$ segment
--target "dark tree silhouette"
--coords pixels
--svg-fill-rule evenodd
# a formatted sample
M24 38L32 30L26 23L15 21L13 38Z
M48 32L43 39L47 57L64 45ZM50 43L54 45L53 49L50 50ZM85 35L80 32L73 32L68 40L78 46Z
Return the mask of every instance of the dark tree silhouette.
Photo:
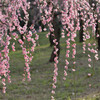
M30 30L30 27L33 23L36 30L37 30L39 26L40 24L41 26L40 22L40 18L39 13L40 15L39 10L37 7L37 4L32 3L36 0L28 0L29 3L30 1L30 9L28 9L29 18L27 26L27 30ZM25 15L22 9L20 12L21 17L20 15L19 19L20 25L22 28L25 24L24 19ZM21 38L23 42L24 41L23 36L25 34L21 34Z
M57 46L54 42L54 47L49 61L52 62L54 62L54 59L57 55L59 59L60 51L60 38L61 32L60 21L57 16L61 14L61 12L54 12L53 17L53 18L52 22L54 31L55 32L51 33L52 39L56 39L56 42L58 42ZM57 54L58 55L54 54L55 48L55 47L58 49Z
M79 41L82 42L83 42L83 34L84 30L83 29L84 21L82 19L82 14L81 16L80 11L79 13L80 24L79 37Z
M100 50L100 27L99 29L100 26L98 20L100 17L100 16L99 14L96 20L96 37L98 34L97 40L98 46L98 50ZM89 0L89 3L92 8L93 8L94 14L96 12L97 8L97 6L100 6L100 5L98 5L96 0ZM100 11L99 10L99 12L100 12Z
M84 23L82 19L80 19L80 29L79 34L80 32L79 36L80 34L79 40L80 38L80 42L83 42L83 31L84 33L83 29L83 25Z

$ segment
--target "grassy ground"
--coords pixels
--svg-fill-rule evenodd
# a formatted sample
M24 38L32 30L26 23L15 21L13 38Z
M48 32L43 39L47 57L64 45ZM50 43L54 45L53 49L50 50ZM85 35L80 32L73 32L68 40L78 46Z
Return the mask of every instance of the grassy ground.
M26 82L22 82L23 77L22 75L24 72L24 61L21 49L18 45L18 42L16 46L17 51L16 52L12 52L12 50L9 55L10 57L10 66L12 83L11 84L7 83L7 90L6 94L2 94L4 93L0 92L0 100L50 100L51 93L52 87L52 80L54 67L53 64L48 62L50 57L51 51L52 53L52 48L49 47L49 42L47 38L45 37L46 33L45 32L43 33L39 33L40 37L39 44L41 45L37 47L36 48L34 55L34 58L30 66L31 68L30 73L31 71L31 76L32 80L31 82L25 81ZM77 41L77 45L76 66L76 70L75 74L73 74L72 69L73 65L72 63L73 59L71 57L68 59L70 62L68 72L68 76L66 81L63 80L63 74L65 63L65 47L66 49L65 39L61 39L61 52L58 67L59 68L58 73L58 79L55 97L56 99L57 100L75 100L76 97L76 100L100 100L100 59L99 61L95 61L94 66L95 64L95 74L91 77L89 78L87 75L88 73L93 72L93 69L88 68L88 59L87 54L89 53L87 50L86 54L83 54L82 51L82 44L80 43L78 43L78 39L76 39ZM0 83L0 89L2 89L2 85ZM92 86L90 88L89 86L90 82ZM75 82L74 80L74 75L75 76Z

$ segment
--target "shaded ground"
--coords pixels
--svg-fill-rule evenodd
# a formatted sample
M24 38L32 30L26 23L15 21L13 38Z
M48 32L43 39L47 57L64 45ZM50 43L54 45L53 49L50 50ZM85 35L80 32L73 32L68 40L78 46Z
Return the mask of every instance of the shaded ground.
M49 58L52 51L52 48L49 47L49 40L44 37L46 33L41 33L39 42L41 46L37 47L34 54L34 58L30 66L31 66L31 76L32 80L31 82L25 81L27 82L22 82L23 77L22 75L24 72L24 61L23 56L20 49L17 44L18 50L15 52L10 52L10 56L11 74L12 83L10 84L7 83L7 93L5 94L4 95L1 91L0 94L0 100L50 100L51 93L52 87L52 82L53 72L54 68L53 63L49 63ZM59 73L58 78L57 87L55 96L56 100L75 100L75 98L82 100L83 97L90 96L92 99L85 99L87 100L100 100L100 98L98 99L97 98L100 96L96 96L100 94L100 59L99 61L95 61L95 74L91 77L90 78L86 75L89 73L94 71L93 70L92 68L88 68L88 58L87 56L88 52L86 52L85 56L82 52L82 45L79 43L77 43L77 47L76 66L76 71L74 75L72 71L73 64L72 66L72 63L73 59L71 57L68 59L70 62L68 72L68 76L66 81L63 81L63 74L65 63L65 48L66 46L64 40L66 39L62 39L61 42L61 52L58 67L59 68L58 73ZM0 89L2 89L2 85L0 83ZM90 88L89 86L90 82L92 86ZM75 74L75 85L74 82L74 76ZM96 98L97 99L93 99L92 95L93 96ZM76 93L76 97L75 95Z

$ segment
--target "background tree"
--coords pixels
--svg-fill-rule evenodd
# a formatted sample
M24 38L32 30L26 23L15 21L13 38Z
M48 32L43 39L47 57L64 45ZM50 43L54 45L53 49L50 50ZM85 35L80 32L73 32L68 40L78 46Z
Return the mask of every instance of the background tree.
M51 5L48 10L47 5L47 1L45 0L36 0L33 4L38 5L36 7L37 10L38 8L39 13L36 12L36 15L32 13L32 10L28 10L32 8L31 7L30 2L28 2L24 0L18 1L20 0L12 0L8 1L6 0L1 0L5 2L2 2L1 5L2 9L0 9L0 48L0 73L3 85L3 92L5 93L6 88L5 84L5 80L7 76L8 77L8 81L11 82L9 74L10 73L9 66L10 68L9 61L9 49L8 47L10 43L10 40L13 39L19 42L19 46L21 47L23 55L24 55L25 63L25 67L24 69L25 73L23 74L24 78L23 81L25 81L26 76L26 74L29 81L31 80L30 73L30 66L29 68L30 62L31 62L33 57L33 53L35 49L36 45L36 41L37 41L39 37L35 28L35 24L37 24L39 20L40 19L45 27L45 31L47 27L48 30L49 28L50 33L53 34L54 39L53 37L54 46L53 51L51 55L50 62L53 62L54 60L54 64L55 70L54 68L53 85L53 89L55 89L55 84L57 83L57 79L58 71L57 73L58 67L57 69L58 60L60 52L60 36L65 37L65 35L64 30L65 31L69 32L66 35L67 36L66 41L66 60L65 58L66 64L64 72L64 75L67 76L68 64L69 64L68 59L70 50L70 46L72 46L72 51L73 67L72 71L74 72L76 71L75 67L76 61L75 57L76 53L76 41L75 39L77 35L77 31L81 30L80 29L80 21L78 12L80 11L80 12L84 10L84 16L82 16L85 24L84 25L84 31L85 31L84 35L84 39L85 41L89 39L91 34L87 29L91 27L93 32L92 34L93 38L95 34L95 27L96 23L95 22L94 13L91 11L90 6L88 2L84 0L63 0L62 4L63 8L60 12L58 8L60 7L58 4L56 8L56 4L59 2L57 0L52 1ZM96 54L96 58L98 61L98 51L94 49L89 48L88 50L91 52ZM15 31L14 33L12 32L16 29L14 28L17 27L17 31L19 31L19 34L25 36L22 36L22 40L18 38L20 37L19 36ZM12 50L15 51L15 43L13 43L12 46ZM24 16L25 17L21 18L21 9L22 9ZM7 34L7 31L9 28L11 36ZM62 33L61 30L60 23L61 21L62 27ZM59 20L59 15L61 15L61 20ZM36 9L32 7L33 11ZM21 22L22 20L23 24L21 26ZM89 46L91 46L91 44L88 43ZM90 57L88 61L91 61ZM55 93L55 91L52 91L52 93ZM93 45L96 45L95 42ZM35 35L33 38L33 34ZM91 57L90 55L87 56ZM34 7L33 5L31 6ZM24 40L26 41L21 41ZM60 34L61 32L61 36ZM30 49L29 47L30 45Z
M84 13L82 12L83 11L79 12L79 16L80 24L79 37L79 41L82 42L83 42L83 35L84 37L83 33L85 31L83 29L84 21L83 21L81 13Z
M55 51L55 47L58 49L57 54L58 58L59 57L60 51L60 41L61 33L61 29L60 20L57 18L59 14L60 16L61 12L53 12L53 16L52 23L54 31L51 33L50 38L51 36L50 42L51 40L54 44L54 48L52 52L51 57L49 61L52 62L54 62L54 59L56 56L54 52ZM52 40L57 40L55 42ZM52 44L51 43L51 45L52 45Z
M100 13L99 15L100 11L100 4L96 1L98 0L89 0L89 5L90 3L91 8L93 11L94 16L96 24L96 32L95 30L97 39L98 46L98 50L100 50L100 29L99 31L100 26L98 21L100 20ZM97 10L98 8L98 12ZM95 15L96 15L96 16L95 17Z

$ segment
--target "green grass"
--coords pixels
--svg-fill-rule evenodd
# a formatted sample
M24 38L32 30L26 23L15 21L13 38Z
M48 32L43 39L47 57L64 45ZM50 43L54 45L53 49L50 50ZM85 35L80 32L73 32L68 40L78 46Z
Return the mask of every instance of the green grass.
M34 56L33 60L30 65L31 69L30 69L32 81L30 82L27 81L23 82L22 81L23 77L22 75L24 72L24 66L25 68L24 62L24 58L22 54L21 48L19 47L19 43L16 42L16 51L14 52L11 51L11 46L9 46L10 50L10 55L9 53L10 59L10 67L11 73L10 73L12 81L12 82L10 85L7 81L7 90L6 94L3 94L2 91L0 93L0 100L50 100L52 87L52 82L53 72L54 68L53 63L49 63L50 53L51 55L52 50L53 49L49 47L49 39L45 38L46 32L42 32L44 33L39 33L40 40L37 42L41 45L36 47L35 51L33 56ZM67 39L61 39L61 50L58 67L59 68L58 73L58 78L56 92L55 96L56 100L75 100L77 98L76 100L99 100L98 98L100 98L100 66L100 60L95 62L95 73L92 77L88 78L87 76L88 72L90 72L93 70L88 68L88 59L87 54L89 53L87 50L86 54L83 54L82 51L82 44L78 42L78 38L76 39L77 45L76 65L75 80L75 85L73 78L74 78L72 70L73 65L72 63L73 59L71 57L68 59L70 62L68 72L68 76L66 77L66 81L63 80L63 74L65 63L65 59L66 47L65 40ZM0 89L1 91L2 89L2 84L0 81ZM89 83L93 84L91 85L93 86L89 87ZM12 42L15 40L12 40L11 43L12 45ZM70 57L72 53L71 51L70 55ZM92 39L91 42L94 42ZM75 98L75 93L76 95L76 97ZM95 95L94 97L92 96Z

